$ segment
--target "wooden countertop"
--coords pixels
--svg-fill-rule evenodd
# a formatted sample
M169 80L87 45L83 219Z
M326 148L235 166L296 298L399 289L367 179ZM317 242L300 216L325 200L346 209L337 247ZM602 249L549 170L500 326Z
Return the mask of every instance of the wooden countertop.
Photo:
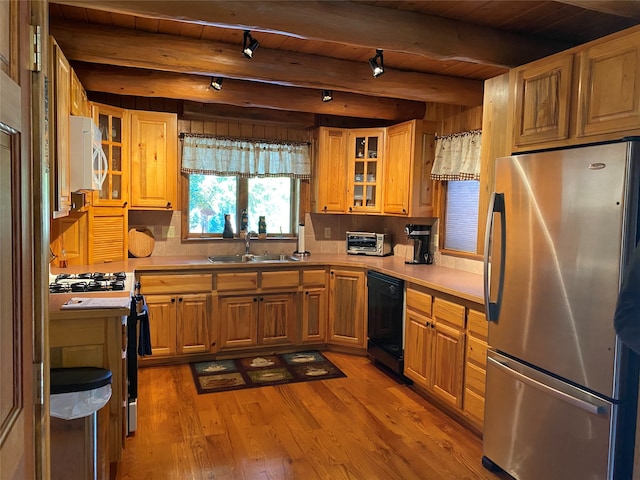
M213 271L227 269L280 269L290 267L320 265L324 266L372 269L414 283L482 305L484 304L482 275L472 273L436 265L405 265L403 257L390 256L386 257L376 257L360 255L334 254L314 254L295 262L282 262L210 263L205 256L162 256L142 258L132 258L122 261L90 266L70 267L66 269L52 268L50 273L78 273L96 270L114 272L120 271L141 273L166 271L177 272L200 270ZM50 312L57 310L64 301L53 305L51 300L63 297L70 298L73 294L51 294L50 299ZM99 295L109 295L109 293L102 293Z

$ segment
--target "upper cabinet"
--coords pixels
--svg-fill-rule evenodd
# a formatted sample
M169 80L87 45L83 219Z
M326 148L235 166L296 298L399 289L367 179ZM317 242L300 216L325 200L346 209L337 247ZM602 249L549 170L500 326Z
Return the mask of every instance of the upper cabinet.
M174 209L177 201L177 118L176 114L142 111L131 111L131 201L130 208L137 209Z
M348 134L348 172L347 176L348 192L348 201L347 208L348 212L373 213L379 213L381 200L380 192L382 179L385 129L350 130Z
M315 195L316 211L326 213L344 213L346 208L346 173L347 129L320 127L318 131L318 150L314 168L313 183Z
M69 126L69 121L71 110L71 69L69 63L58 45L52 37L50 37L49 92L49 148L51 160L52 181L51 188L53 195L52 209L53 213L53 219L68 215L71 209L70 171Z
M625 136L640 134L640 30L635 28L614 34L516 68L510 71L510 100L513 119L513 152L553 148L620 139Z
M101 132L101 143L108 162L107 176L99 192L94 192L93 199L93 206L120 207L126 207L129 201L128 189L129 173L129 145L127 141L129 131L127 111L121 108L93 103L93 117Z
M71 114L78 116L91 117L91 107L85 90L78 78L73 68L71 71Z
M384 166L383 196L382 213L389 215L412 216L435 216L433 200L434 196L434 185L430 177L435 155L435 135L425 122L417 120L413 120L387 128L385 161Z
M594 45L580 54L580 93L579 97L577 133L578 137L640 129L640 32L598 45Z
M328 213L380 214L406 216L431 216L435 214L433 206L433 183L429 179L435 152L434 128L427 128L428 122L413 120L392 127L349 130L322 127L318 129L318 146L314 171L315 212Z
M540 143L568 139L569 129L570 100L573 60L573 55L564 55L557 58L542 61L515 69L513 75L515 79L515 95L514 104L516 123L517 127L514 131L514 142L516 146L534 145Z

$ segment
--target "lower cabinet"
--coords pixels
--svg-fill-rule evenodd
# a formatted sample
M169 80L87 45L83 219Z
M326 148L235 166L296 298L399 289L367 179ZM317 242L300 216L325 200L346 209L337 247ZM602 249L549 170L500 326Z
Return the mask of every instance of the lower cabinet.
M361 270L330 269L330 278L328 336L327 341L332 344L354 347L366 348L367 333L366 331L367 325L365 316L366 312L365 306L366 294L366 279L365 272Z
M465 350L465 307L440 298L435 298L424 288L416 285L406 287L405 358L405 375L418 385L451 406L461 409L463 404L463 381Z
M469 419L482 429L484 416L485 391L486 375L486 363L488 346L487 342L488 334L488 325L484 313L473 309L468 309L467 337L464 390L463 412Z
M315 269L302 271L302 295L301 330L300 343L324 343L326 339L327 309L328 297L326 285L327 283L327 271L324 269Z
M236 296L220 296L219 301L218 317L220 321L220 350L269 345L291 344L295 342L295 293L282 293L280 294L259 294Z
M153 355L139 359L141 364L157 358L171 358L185 355L207 353L211 352L214 345L211 322L212 300L212 274L181 275L141 275L139 279L142 293L148 306L150 327L150 336Z

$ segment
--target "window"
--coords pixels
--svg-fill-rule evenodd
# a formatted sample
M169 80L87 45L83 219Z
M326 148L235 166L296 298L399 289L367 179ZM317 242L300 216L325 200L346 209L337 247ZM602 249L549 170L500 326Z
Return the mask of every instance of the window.
M478 206L479 200L479 181L471 180L463 181L447 181L447 195L445 213L445 221L444 248L448 250L454 250L476 254L477 248Z
M249 231L258 232L258 216L266 216L267 235L294 235L298 208L299 181L288 177L260 177L246 178L242 177L200 174L188 174L188 181L188 238L198 238L205 236L221 236L224 228L224 214L230 214L234 233L239 234L240 215L243 210L247 210Z

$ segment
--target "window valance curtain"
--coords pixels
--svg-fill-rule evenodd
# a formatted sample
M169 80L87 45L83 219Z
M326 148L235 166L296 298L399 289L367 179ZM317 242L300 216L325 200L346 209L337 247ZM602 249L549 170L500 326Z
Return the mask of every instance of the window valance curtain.
M479 180L480 176L480 164L481 130L464 132L437 138L435 159L431 174L431 178L435 180Z
M310 160L309 145L306 143L229 138L192 134L182 134L182 172L188 173L221 175L226 176L259 177L287 177L301 179L310 179Z

